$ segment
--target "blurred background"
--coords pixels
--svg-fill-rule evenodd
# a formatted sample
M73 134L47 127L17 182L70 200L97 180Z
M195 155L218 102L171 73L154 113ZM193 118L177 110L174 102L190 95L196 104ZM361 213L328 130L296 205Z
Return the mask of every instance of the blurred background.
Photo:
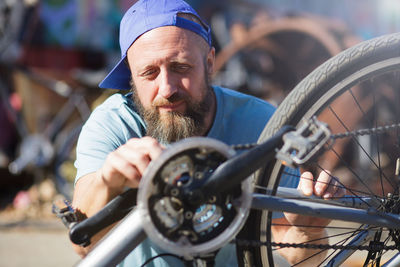
M69 244L67 230L51 211L51 204L54 200L66 198L70 200L75 172L73 167L75 143L81 127L93 108L115 91L98 89L97 84L119 58L118 33L119 22L123 14L135 1L131 0L0 0L0 266L71 266L79 260ZM277 106L297 83L321 63L343 50L361 41L400 30L400 2L396 0L341 0L331 1L309 0L190 0L189 2L212 27L213 40L217 53L214 83L265 99Z

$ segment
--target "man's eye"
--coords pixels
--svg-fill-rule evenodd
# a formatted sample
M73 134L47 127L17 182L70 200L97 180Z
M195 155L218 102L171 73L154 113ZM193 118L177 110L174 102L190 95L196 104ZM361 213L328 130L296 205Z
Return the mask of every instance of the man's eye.
M189 70L190 68L190 66L185 64L177 64L173 66L173 69L178 72L185 72Z
M145 77L149 77L154 75L156 74L156 70L152 69L148 70L147 70L142 73L141 76Z

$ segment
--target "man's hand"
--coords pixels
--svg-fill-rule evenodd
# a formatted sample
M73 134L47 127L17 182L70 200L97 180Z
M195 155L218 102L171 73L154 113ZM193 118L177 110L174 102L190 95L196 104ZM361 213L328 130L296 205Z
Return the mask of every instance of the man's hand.
M302 173L297 189L301 191L305 196L309 196L314 195L325 199L342 197L345 193L345 190L335 178L331 175L329 171L323 170L315 181L312 172L306 172ZM298 214L284 213L286 218L290 224L298 227L298 230L301 230L305 232L314 232L314 233L323 231L325 229L323 227L330 223L330 219L320 218L311 217ZM300 227L304 225L307 227Z
M275 225L272 229L275 241L285 243L297 243L320 244L328 244L328 238L324 238L326 235L325 227L330 223L330 219L311 217L298 214L284 213L284 218L278 218L273 220ZM325 199L340 197L344 195L345 191L337 180L331 176L329 171L322 171L315 181L313 174L309 172L304 172L301 176L298 188L305 196L315 195ZM296 266L317 266L322 262L327 252L315 249L281 248L278 252L291 264L296 264ZM304 258L309 260L303 262Z
M99 177L108 187L117 191L123 190L124 187L129 187L136 188L145 170L151 161L159 157L159 156L165 148L151 137L146 137L139 139L135 138L131 139L125 144L121 146L116 150L108 155L103 166L99 171Z
M142 176L149 163L159 157L159 156L165 148L154 139L149 137L130 139L128 142L109 154L106 159L101 169L95 172L85 175L78 180L75 186L73 201L73 207L82 214L83 217L91 217L108 203L112 199L116 196L122 193L125 187L137 187ZM112 225L97 234L91 239L91 245L84 248L73 244L74 248L79 255L85 256L94 244L111 229Z

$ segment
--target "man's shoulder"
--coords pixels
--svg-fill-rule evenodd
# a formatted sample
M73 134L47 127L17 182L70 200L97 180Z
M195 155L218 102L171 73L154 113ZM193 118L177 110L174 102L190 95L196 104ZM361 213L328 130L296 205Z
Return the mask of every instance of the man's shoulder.
M125 94L116 93L108 97L105 101L95 108L91 116L94 117L113 118L117 117L121 119L126 121L137 120L141 123L142 121L134 105L132 98L131 93Z
M131 97L131 93L124 95L125 94L115 93L117 94L113 94L110 96L102 103L95 109L100 110L111 110L126 109L126 108L130 109L134 109L133 101Z
M130 93L125 95L117 93L110 96L102 103L96 107L90 116L85 125L101 125L101 127L110 129L133 128L135 129L135 131L143 132L145 127L142 119L136 110Z
M267 122L275 111L275 107L264 100L229 89L216 86L215 85L214 90L217 100L217 110L212 128L207 135L209 136L230 144L235 144L256 142L261 132L264 128Z
M218 86L213 86L215 93L216 91L217 98L221 98L220 99L221 104L230 106L231 105L236 108L241 108L239 107L247 106L245 107L251 106L253 111L259 109L268 111L272 112L276 109L272 104L262 99L236 91L231 89Z

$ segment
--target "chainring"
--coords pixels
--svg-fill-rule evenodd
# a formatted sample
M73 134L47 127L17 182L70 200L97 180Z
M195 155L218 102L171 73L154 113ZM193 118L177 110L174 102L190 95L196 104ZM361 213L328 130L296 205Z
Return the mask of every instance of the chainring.
M138 208L143 214L143 226L149 238L159 247L167 251L189 259L214 252L234 238L244 224L249 212L251 203L252 185L251 179L247 179L228 192L218 192L199 204L195 204L186 200L181 193L185 188L196 188L206 181L218 166L236 154L234 150L222 142L214 139L202 137L194 137L183 140L172 145L156 160L151 162L143 176L139 186L138 199Z

